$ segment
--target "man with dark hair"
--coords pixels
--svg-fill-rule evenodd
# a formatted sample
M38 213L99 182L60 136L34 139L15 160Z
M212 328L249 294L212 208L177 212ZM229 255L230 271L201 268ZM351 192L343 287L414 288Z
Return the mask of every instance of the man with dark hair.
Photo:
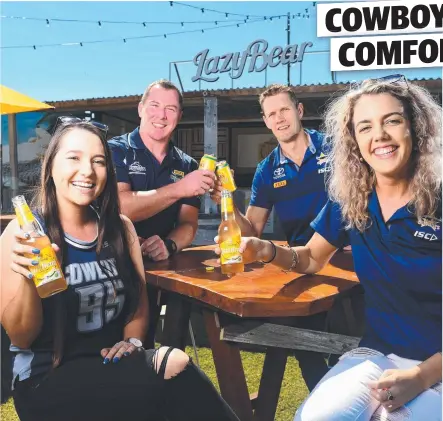
M140 125L132 132L113 138L109 142L116 171L122 213L128 216L133 222L140 240L143 255L155 261L164 260L191 244L198 228L198 213L200 206L200 197L214 186L215 174L206 170L198 170L198 165L196 161L172 144L171 137L182 115L183 103L183 95L174 84L166 80L152 82L146 89L138 106L138 113L141 120ZM152 341L157 317L156 293L149 293L151 313L150 338Z
M305 245L314 233L309 223L316 217L327 201L324 176L328 169L326 156L323 149L324 136L317 131L303 129L301 120L304 113L304 106L298 101L291 87L281 85L270 85L259 97L264 123L278 141L278 145L257 167L253 181L250 203L245 216L235 207L235 217L240 226L243 236L255 236L260 237L273 207L276 211L289 245ZM327 371L327 366L322 354L297 350L296 354L304 379L310 391ZM285 322L306 328L324 331L326 314L322 313L314 316L294 319ZM217 181L211 197L215 202L220 203L221 184Z

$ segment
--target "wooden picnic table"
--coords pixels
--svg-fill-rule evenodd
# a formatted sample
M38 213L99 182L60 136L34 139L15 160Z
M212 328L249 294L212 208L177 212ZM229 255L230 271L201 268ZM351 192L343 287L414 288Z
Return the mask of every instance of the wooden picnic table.
M359 283L353 268L352 256L350 252L342 252L336 253L329 264L316 275L305 275L284 271L271 264L253 263L245 266L245 272L229 277L222 275L214 250L215 246L205 246L186 249L166 261L156 263L145 261L146 279L148 284L168 293L168 299L162 338L162 344L184 349L192 303L201 308L209 341L212 351L221 393L242 421L269 421L274 419L275 413L288 354L287 350L271 348L267 349L259 390L257 396L249 395L240 355L240 348L219 339L225 317L247 319L294 317L307 316L329 310L338 294L347 291ZM284 245L287 243L275 241L276 244ZM206 267L214 267L209 272Z

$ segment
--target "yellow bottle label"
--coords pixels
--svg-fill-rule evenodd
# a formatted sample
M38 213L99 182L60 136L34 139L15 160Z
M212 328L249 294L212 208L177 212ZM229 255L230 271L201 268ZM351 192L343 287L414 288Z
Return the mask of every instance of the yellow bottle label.
M242 263L242 255L239 251L241 241L241 237L236 237L225 241L220 244L221 251L221 255L220 257L222 265L227 264Z
M199 169L213 171L213 173L216 169L216 164L217 162L215 157L210 155L205 154L201 159L199 166Z
M16 208L16 214L19 225L22 227L26 224L31 222L35 220L35 218L27 204L23 204Z
M37 287L42 285L56 280L64 276L58 264L57 258L54 250L51 246L47 246L40 250L39 259L39 263L37 266L33 266L29 267L30 271L33 275L34 281Z
M226 212L231 213L229 212L234 212L233 201L232 197L222 197L221 200L221 213L223 214Z
M229 167L228 165L225 166L217 168L217 176L220 181L222 185L222 188L227 190L233 193L236 189L236 185Z

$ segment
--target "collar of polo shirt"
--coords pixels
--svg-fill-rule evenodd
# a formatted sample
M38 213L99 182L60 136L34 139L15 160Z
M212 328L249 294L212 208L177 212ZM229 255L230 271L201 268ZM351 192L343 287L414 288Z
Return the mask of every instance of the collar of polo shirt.
M274 168L275 168L288 162L288 158L287 157L283 155L280 145L278 145L276 149L277 160L274 160ZM313 155L317 152L316 146L315 146L311 137L311 133L309 131L305 130L304 131L308 137L308 147L310 151Z
M399 220L409 218L416 219L414 212L413 206L403 206L399 209L390 217L388 222L391 223L395 220ZM369 194L368 201L368 209L370 213L379 217L383 219L381 212L378 196L375 189Z
M139 132L139 126L134 131L128 134L128 143L130 147L134 149L145 150L149 152L144 144ZM167 157L176 160L180 160L181 158L178 150L174 145L171 140L168 145L168 152Z

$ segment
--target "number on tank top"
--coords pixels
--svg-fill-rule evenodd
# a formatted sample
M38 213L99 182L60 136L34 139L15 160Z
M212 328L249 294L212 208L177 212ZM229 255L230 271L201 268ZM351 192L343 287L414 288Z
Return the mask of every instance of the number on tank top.
M124 290L123 282L119 279L111 281L105 281L104 284L98 283L76 288L75 291L79 296L79 310L77 324L77 330L80 332L87 332L99 330L103 327L104 322L103 318L105 318L105 323L108 323L119 316L123 308L125 300L124 293L118 293Z
M123 290L124 286L122 280L118 279L118 280L104 282L106 289L107 295L105 311L105 319L107 324L112 320L118 317L122 310L125 300L124 294L118 294L118 292Z
M100 282L95 284L81 287L75 289L76 293L79 294L79 314L77 322L77 328L79 332L95 331L101 329L103 325L103 310L104 286Z

